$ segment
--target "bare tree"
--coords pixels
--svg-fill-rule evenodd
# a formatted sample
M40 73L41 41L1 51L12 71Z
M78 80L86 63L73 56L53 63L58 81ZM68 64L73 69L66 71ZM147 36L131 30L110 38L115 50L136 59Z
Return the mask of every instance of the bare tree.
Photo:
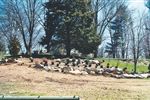
M143 44L145 45L143 45L145 57L148 58L150 58L150 24L149 26L150 21L150 17L148 16L147 15L144 19L145 32L146 34L144 35L146 35L144 39L144 43Z
M125 58L125 54L127 55L126 51L129 49L127 49L128 47L128 35L129 37L128 32L129 17L128 17L130 13L129 9L128 11L128 6L126 5L120 5L120 6L117 12L118 12L115 17L111 22L111 23L108 24L108 29L110 37L110 43L107 43L106 50L106 52L108 52L114 56L111 57L116 58L114 57L120 58L120 57L124 59Z
M143 51L142 45L144 44L142 44L145 36L144 29L143 16L139 17L138 21L140 22L135 21L135 22L134 24L133 19L130 25L130 32L131 30L130 35L131 39L130 37L131 41L130 43L131 47L131 52L133 56L134 66L134 73L138 72L137 71L137 64L138 60L141 55Z
M116 15L118 12L122 4L123 5L125 2L125 0L93 0L92 3L94 14L95 16L94 17L95 27L97 31L97 32L99 35L101 39L108 25Z
M15 30L21 35L23 44L26 49L26 52L29 54L31 54L33 45L34 44L38 42L36 40L40 32L41 27L39 25L39 20L40 20L39 16L42 15L42 0L2 0L4 7L2 8L5 13L5 18L6 16L5 22L6 20L5 24L8 23L13 23L14 26L10 26L12 27L16 27ZM3 29L3 33L4 31L6 29ZM3 28L5 28L4 26Z
M102 43L103 39L103 37L102 39L103 35L107 29L109 23L111 22L118 12L121 6L121 5L125 3L125 0L92 0L92 6L94 13L94 20L96 33L99 35L101 43ZM94 50L96 51L98 50ZM98 52L94 52L96 53Z

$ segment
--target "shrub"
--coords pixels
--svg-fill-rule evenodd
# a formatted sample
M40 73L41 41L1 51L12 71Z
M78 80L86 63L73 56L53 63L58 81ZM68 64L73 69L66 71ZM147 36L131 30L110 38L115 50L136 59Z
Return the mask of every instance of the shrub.
M5 46L3 42L1 40L0 42L0 52L5 52Z
M8 48L9 50L10 55L15 56L17 56L20 50L20 44L19 40L16 35L12 35L9 40Z

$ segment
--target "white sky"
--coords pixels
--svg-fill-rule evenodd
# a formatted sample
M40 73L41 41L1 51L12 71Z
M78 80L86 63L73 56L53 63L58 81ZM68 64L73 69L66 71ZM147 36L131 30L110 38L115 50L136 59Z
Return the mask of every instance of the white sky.
M131 16L135 16L135 20L139 15L140 13L140 15L143 14L144 11L146 13L148 10L149 9L145 6L144 1L145 0L128 0L129 8L130 10L134 10L134 15L132 12L133 15ZM108 38L108 36L104 36L105 39L105 37ZM107 41L104 42L105 45L105 42L109 42ZM138 19L137 18L137 20L138 20ZM101 44L101 46L102 46L102 45Z
M136 10L137 11L144 12L142 11L147 11L148 10L145 5L144 2L146 0L129 0L129 8L132 9Z

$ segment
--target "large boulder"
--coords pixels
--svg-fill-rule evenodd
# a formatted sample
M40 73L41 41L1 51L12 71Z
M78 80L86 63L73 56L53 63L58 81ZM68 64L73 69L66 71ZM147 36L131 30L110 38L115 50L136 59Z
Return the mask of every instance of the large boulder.
M71 67L63 67L62 70L63 73L70 73L68 72L72 71Z
M81 71L81 75L87 75L89 74L85 71Z
M150 73L145 73L140 75L143 77L144 78L150 78Z
M85 70L88 74L95 75L96 68L95 70L95 68L87 67L86 66Z
M73 70L75 71L69 71L70 74L75 75L81 75L82 73L82 72L78 70Z
M44 65L40 64L35 64L35 66L33 67L38 68L44 68Z

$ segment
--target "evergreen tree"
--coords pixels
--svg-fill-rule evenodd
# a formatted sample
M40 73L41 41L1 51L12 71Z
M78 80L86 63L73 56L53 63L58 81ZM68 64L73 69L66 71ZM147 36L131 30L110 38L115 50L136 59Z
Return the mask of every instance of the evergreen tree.
M68 8L66 10L66 15L64 17L65 22L64 25L65 25L64 28L66 32L63 33L62 36L64 40L64 44L66 45L67 55L70 56L70 50L74 48L78 50L82 53L84 54L93 53L97 48L100 43L99 41L100 41L96 32L94 29L93 24L93 12L91 10L90 5L90 1L86 0L74 0L70 1L66 0L66 5Z
M119 10L114 20L110 23L110 27L108 28L110 28L109 32L110 30L111 42L112 43L107 43L106 49L106 53L107 51L108 53L113 55L113 58L119 57L120 55L119 53L121 53L121 56L123 59L125 56L125 51L126 41L127 29L126 25L127 27L128 14L127 7L125 5L121 5L118 10ZM113 34L112 32L113 30Z
M52 37L54 36L54 33L56 37L59 37L59 39L55 39L60 43L64 43L67 54L67 56L70 56L70 53L71 49L75 48L76 49L83 53L87 54L88 53L94 52L94 50L99 44L99 39L93 27L93 13L91 10L90 1L88 0L52 0L47 3L47 4L49 11L48 10L48 15L46 15L49 20L46 20L46 30L48 30L46 35L45 39L43 39L43 44L48 44L52 39L53 41ZM48 42L46 43L44 40L48 40ZM54 1L56 2L51 2Z
M11 35L13 36L10 36L8 47L9 49L9 53L13 56L17 56L20 50L21 45L20 44L19 40L16 35Z
M0 52L5 52L5 46L3 42L1 40L0 42Z
M150 0L146 0L146 4L145 2L146 7L150 9Z
M122 35L121 23L121 19L117 17L116 17L114 21L112 21L110 27L110 31L113 30L114 31L111 36L111 43L107 43L106 49L106 53L107 51L108 53L113 55L113 58L116 58L117 57L118 47L120 43L121 33Z
M52 37L56 34L58 30L56 29L59 27L60 19L60 15L64 14L60 11L63 11L64 8L62 4L62 1L58 0L49 0L49 2L45 3L44 8L45 6L46 11L45 20L44 26L45 30L45 36L42 37L40 43L41 44L44 46L45 44L46 46L47 52L50 52L50 47L52 46L53 40L52 42Z

